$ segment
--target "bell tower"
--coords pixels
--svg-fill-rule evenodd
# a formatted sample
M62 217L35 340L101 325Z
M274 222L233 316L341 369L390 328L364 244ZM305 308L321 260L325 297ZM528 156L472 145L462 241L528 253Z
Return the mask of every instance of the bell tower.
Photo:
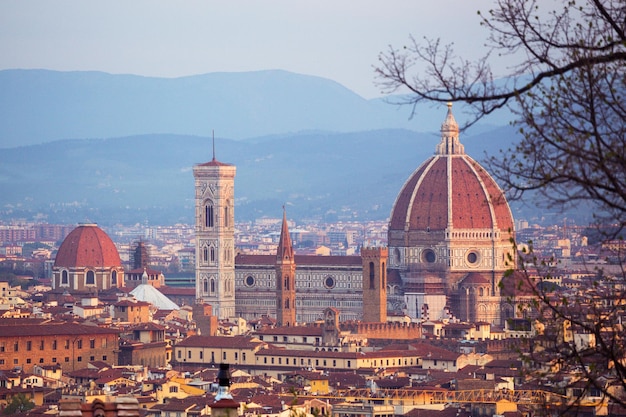
M362 247L361 253L363 268L363 322L387 322L387 295L386 290L388 249L380 247L372 248L368 248Z
M196 298L198 303L211 304L214 313L220 320L235 316L235 287L234 218L234 179L236 172L236 166L216 161L215 152L213 147L213 158L210 162L194 165L193 170L195 181L195 223L196 245Z
M280 326L292 326L296 325L296 297L295 280L296 268L295 257L289 232L286 216L286 212L283 208L283 218L280 238L277 251L276 264L276 286L277 304L276 308L277 316L277 324Z

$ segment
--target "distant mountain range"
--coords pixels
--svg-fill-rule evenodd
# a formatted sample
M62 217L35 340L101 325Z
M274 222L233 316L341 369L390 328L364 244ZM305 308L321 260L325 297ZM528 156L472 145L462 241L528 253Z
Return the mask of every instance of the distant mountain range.
M62 139L105 138L146 134L172 134L210 136L212 131L220 137L239 139L307 131L351 132L384 129L406 129L425 132L438 131L446 106L433 107L426 105L418 107L418 117L410 120L411 108L393 106L383 99L367 100L331 80L276 70L239 73L215 73L177 78L158 78L129 75L116 75L99 72L63 72L44 70L2 70L0 77L0 148L4 148L41 143ZM491 118L489 124L504 125L509 115L501 112L499 119ZM461 118L461 107L454 112Z
M102 224L147 222L151 224L193 223L194 214L192 165L212 159L210 131L215 130L217 159L237 165L235 188L237 221L280 216L283 203L287 205L290 218L325 220L386 219L403 182L435 150L446 109L419 107L417 120L409 120L410 109L396 107L381 100L366 100L331 80L279 71L210 74L172 79L152 78L91 72L60 72L41 70L0 70L0 172L0 218L34 218L71 223L90 221ZM508 147L516 140L516 132L506 124L507 114L502 114L461 137L467 152L477 160ZM514 204L514 216L529 218L537 213Z

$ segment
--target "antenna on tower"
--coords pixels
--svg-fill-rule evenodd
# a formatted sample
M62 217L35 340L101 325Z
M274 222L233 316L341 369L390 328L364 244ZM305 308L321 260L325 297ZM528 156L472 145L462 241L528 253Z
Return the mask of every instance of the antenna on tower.
M213 161L217 160L215 158L215 143L214 130L212 130L212 145Z

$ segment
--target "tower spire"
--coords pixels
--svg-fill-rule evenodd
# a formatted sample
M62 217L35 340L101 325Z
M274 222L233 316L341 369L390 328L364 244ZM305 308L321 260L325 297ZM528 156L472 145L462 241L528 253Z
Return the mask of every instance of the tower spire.
M285 207L283 205L283 218L280 238L277 250L276 264L275 265L276 270L277 314L277 324L280 326L291 326L296 325L296 291L295 284L296 266L294 253L287 222Z
M293 260L294 255L293 252L293 247L288 228L288 224L286 216L286 210L283 204L283 217L279 242L278 246L277 257L277 261L284 260Z
M215 151L215 143L214 130L212 130L212 161L214 161L216 160Z

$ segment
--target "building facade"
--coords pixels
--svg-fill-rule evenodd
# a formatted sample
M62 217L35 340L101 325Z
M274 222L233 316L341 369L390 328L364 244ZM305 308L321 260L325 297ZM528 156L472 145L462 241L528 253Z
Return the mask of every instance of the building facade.
M295 319L297 323L323 321L322 311L326 308L337 308L341 322L355 320L381 322L387 321L387 313L405 315L422 321L455 318L465 321L502 324L500 283L506 271L515 268L515 257L511 240L515 238L513 217L504 193L483 167L466 154L459 137L459 129L450 107L441 128L441 138L434 155L421 164L405 182L394 203L390 217L388 233L388 249L363 249L360 256L295 256L282 259L288 253L281 242L277 256L238 254L233 263L235 292L224 294L219 291L232 288L226 284L230 280L231 266L222 256L233 247L231 229L220 229L219 223L207 220L207 213L232 213L232 189L234 185L234 167L214 161L194 168L196 179L197 263L197 295L201 301L230 306L219 314L220 318L237 316L252 320L267 316L280 318L279 322L293 322L292 312L285 308L288 302L291 308L295 290ZM285 281L295 266L295 282ZM230 190L225 195L219 194L222 189Z
M223 319L235 316L235 259L234 236L234 179L237 168L233 165L227 164L217 161L214 156L210 162L195 165L193 171L195 182L196 281L196 297L198 302L209 304L213 307L213 312L218 318Z
M362 287L363 297L363 321L368 322L387 322L387 278L387 264L388 252L387 248L361 248L361 255L363 267L363 271L362 275L363 279Z
M8 370L19 368L26 372L33 372L34 366L59 365L64 372L87 367L88 362L101 361L111 365L117 365L119 330L103 328L72 323L57 323L31 320L27 319L16 321L6 319L0 321L0 370Z
M390 308L408 313L411 317L436 319L445 318L451 314L464 321L500 323L501 298L499 284L506 270L515 267L512 240L515 236L513 218L504 193L483 167L467 155L459 139L459 129L449 105L447 116L441 128L441 140L436 149L436 153L417 168L404 184L393 206L388 230L389 274L399 278L400 285L389 300Z
M58 250L53 268L53 276L52 283L53 291L86 292L95 292L123 286L124 280L124 271L118 250L113 242L107 234L95 224L87 223L78 226L65 238Z
M324 308L333 307L340 311L340 321L361 320L363 314L362 269L361 256L311 256L295 255L296 323L309 323L323 320ZM254 255L238 254L236 258L236 285L237 289L236 308L236 316L255 321L263 316L276 317L276 257L271 255Z
M229 363L254 375L271 375L276 377L280 373L298 370L305 368L355 372L360 369L393 368L408 368L420 366L426 354L422 349L410 350L382 350L374 352L343 352L332 350L307 350L278 348L254 338L243 336L238 336L226 338L221 337L193 336L174 346L173 365L178 366L190 365L195 366L212 366L220 362ZM456 368L456 357L462 356L457 353L453 362Z

